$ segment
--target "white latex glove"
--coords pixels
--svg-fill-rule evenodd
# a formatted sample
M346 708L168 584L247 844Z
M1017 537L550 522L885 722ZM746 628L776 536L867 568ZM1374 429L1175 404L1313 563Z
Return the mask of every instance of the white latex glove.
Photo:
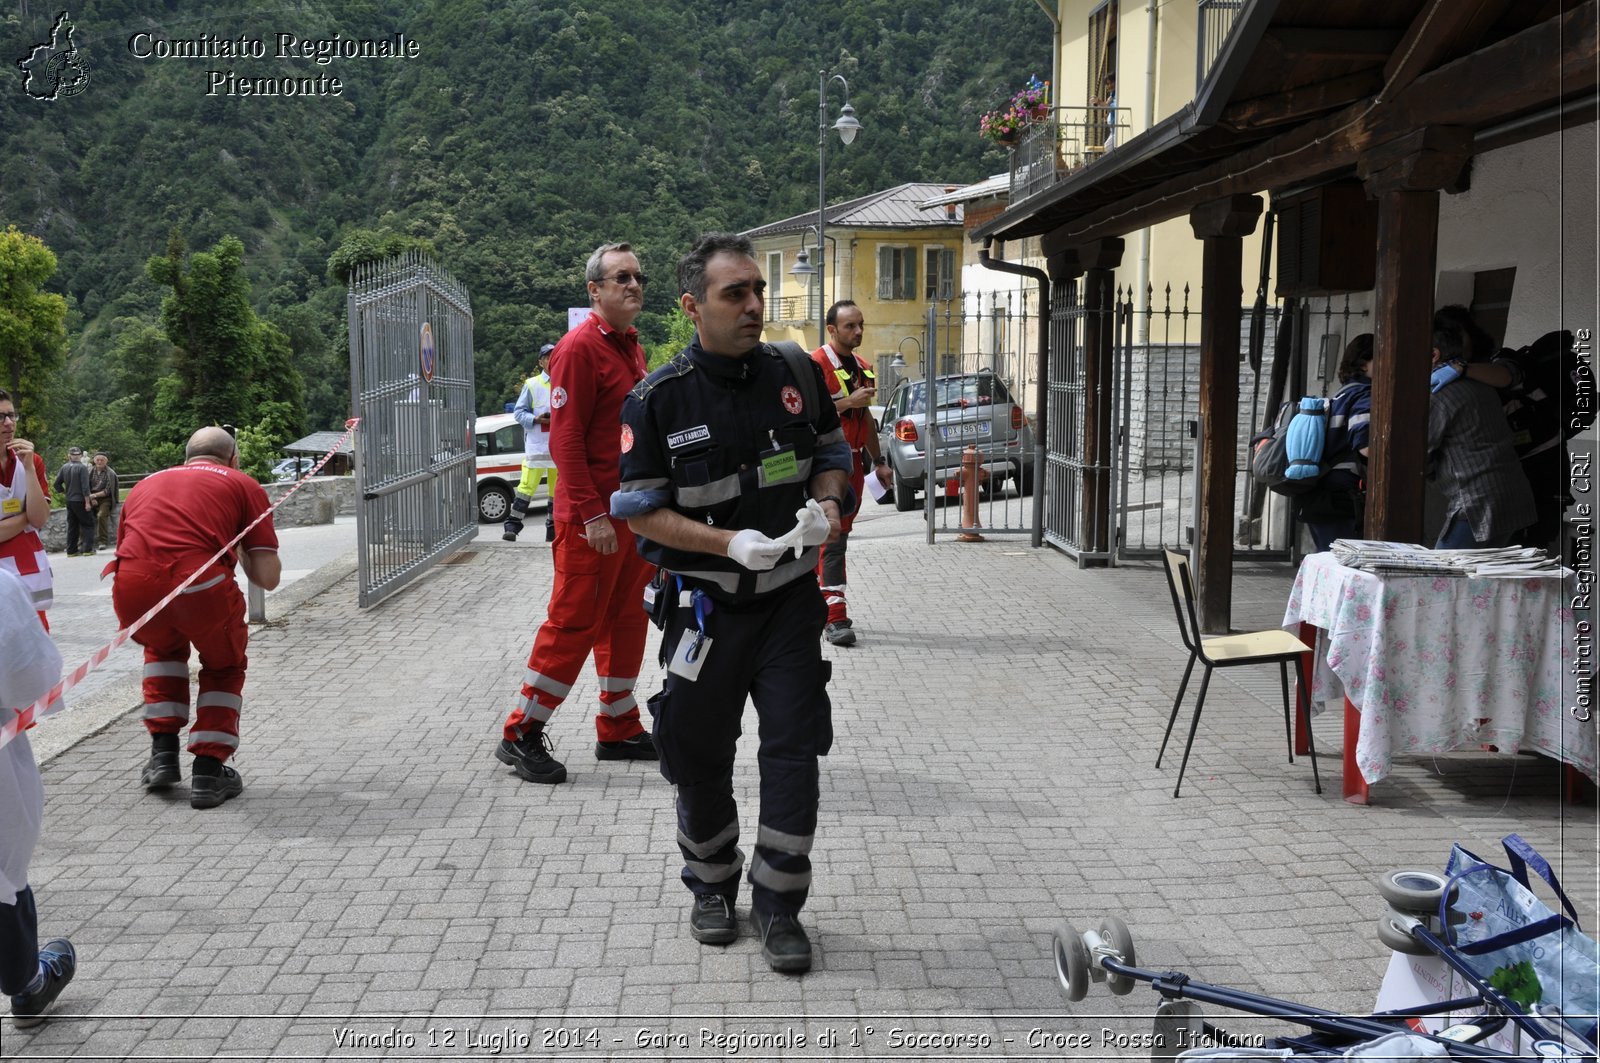
M814 499L808 499L806 506L796 511L797 527L785 539L797 544L796 549L797 553L806 548L823 544L827 539L831 530L830 524L820 503Z
M755 529L745 529L736 533L727 548L727 556L742 566L753 571L765 571L774 568L781 556L790 549L787 543L774 541Z

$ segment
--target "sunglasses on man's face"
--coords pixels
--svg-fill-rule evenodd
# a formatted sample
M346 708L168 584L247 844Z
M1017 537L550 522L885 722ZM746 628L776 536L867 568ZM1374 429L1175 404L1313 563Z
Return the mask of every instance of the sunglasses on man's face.
M19 416L17 412L13 411L0 411L0 422L16 422Z
M635 279L642 288L648 284L648 276L642 272L632 273L621 271L614 275L602 277L601 281L610 280L620 286L626 287Z

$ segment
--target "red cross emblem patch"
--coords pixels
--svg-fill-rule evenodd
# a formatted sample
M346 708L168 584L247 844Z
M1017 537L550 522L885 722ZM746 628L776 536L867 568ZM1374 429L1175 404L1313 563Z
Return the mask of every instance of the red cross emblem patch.
M781 400L786 411L792 415L799 415L803 410L803 402L800 392L793 386L785 385L781 392Z

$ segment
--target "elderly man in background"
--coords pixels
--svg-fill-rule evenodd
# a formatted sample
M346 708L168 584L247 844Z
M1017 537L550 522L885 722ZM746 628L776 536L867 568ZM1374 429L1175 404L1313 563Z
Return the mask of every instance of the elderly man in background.
M87 504L94 516L95 534L93 551L113 544L113 517L120 498L118 476L110 466L107 453L102 450L95 454L89 472Z

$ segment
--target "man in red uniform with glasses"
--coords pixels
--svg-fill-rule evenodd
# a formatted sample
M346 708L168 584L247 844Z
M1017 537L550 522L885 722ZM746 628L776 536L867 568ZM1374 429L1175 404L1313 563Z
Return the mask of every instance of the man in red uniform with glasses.
M126 498L119 527L112 600L120 626L129 627L199 569L199 577L131 637L144 648L144 723L152 738L152 754L140 777L147 789L164 789L180 781L178 737L189 716L188 660L192 646L200 660L194 724L190 727L188 749L195 756L191 781L191 808L213 808L243 792L242 777L226 762L236 750L247 660L245 602L232 571L236 554L250 582L268 591L277 587L281 576L278 542L270 515L255 523L271 507L264 489L250 476L241 472L234 438L219 426L196 430L187 443L185 463L153 474L135 485ZM213 564L212 558L243 532L240 543Z
M632 325L641 310L646 279L629 244L604 244L589 257L585 274L593 312L558 343L550 359L550 451L558 473L553 505L555 522L554 581L545 620L537 632L515 707L506 719L495 757L527 781L556 785L568 777L565 766L553 757L546 727L555 709L565 700L592 650L599 687L596 756L599 760L657 760L653 739L641 724L634 692L645 647L647 619L641 600L652 569L637 553L625 523L609 517L610 498L619 486L621 404L646 371L645 356Z

